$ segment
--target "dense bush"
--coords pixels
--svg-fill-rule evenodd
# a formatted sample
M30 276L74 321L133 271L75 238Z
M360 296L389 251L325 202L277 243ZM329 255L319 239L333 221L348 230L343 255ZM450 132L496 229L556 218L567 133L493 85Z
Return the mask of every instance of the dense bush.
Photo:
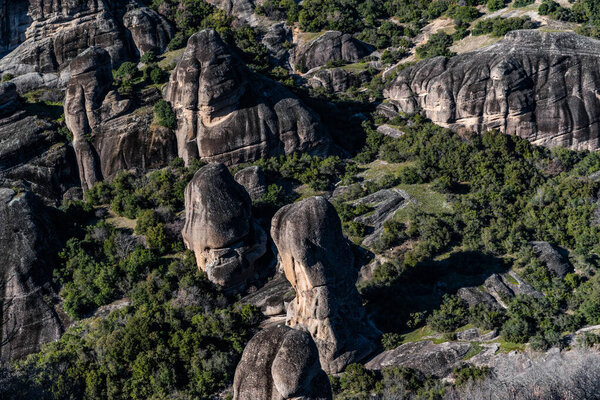
M471 33L476 36L478 35L489 34L496 37L501 37L510 31L522 29L530 29L534 27L529 17L520 17L508 18L496 17L480 20L474 25Z
M439 56L449 57L453 55L453 54L449 49L453 42L453 40L451 36L443 32L440 32L435 34L431 35L427 43L417 47L416 52L417 56L422 59L434 57Z
M170 104L163 99L161 99L155 104L154 109L154 114L158 123L162 126L166 127L170 129L175 129L177 124L176 116L171 107Z

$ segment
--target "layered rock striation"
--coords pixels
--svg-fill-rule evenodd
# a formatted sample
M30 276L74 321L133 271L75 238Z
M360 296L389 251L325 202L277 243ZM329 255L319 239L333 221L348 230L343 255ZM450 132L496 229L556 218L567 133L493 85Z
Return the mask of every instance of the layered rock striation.
M0 253L0 361L18 358L40 350L41 344L59 339L63 329L62 323L52 304L48 300L56 296L51 286L52 274L52 257L60 247L44 206L30 191L16 192L12 189L0 188Z
M399 110L409 113L421 112L437 124L448 127L482 132L491 129L498 129L510 135L517 135L539 145L550 146L563 146L581 150L597 150L600 146L600 41L570 33L553 33L529 30L509 32L503 40L495 44L476 51L459 55L449 59L438 57L424 61L403 71L384 89L384 94Z
M292 399L315 400L325 400L332 399L332 395L328 377L321 368L317 349L311 336L306 332L280 325L265 329L254 336L247 345L243 353L242 358L236 369L234 380L234 400L283 400Z
M194 251L198 267L206 272L210 281L229 289L243 289L247 282L259 276L260 272L257 268L257 262L266 252L266 234L252 218L251 201L245 189L236 182L223 164L214 163L204 166L198 171L185 189L185 211L186 219L182 234L186 247Z
M302 103L299 99L281 85L249 70L213 30L204 30L192 36L181 59L172 74L166 92L166 98L172 106L177 116L177 134L178 153L186 163L195 157L210 162L221 162L229 165L252 161L262 158L296 152L324 153L328 149L330 142L329 136L322 128L319 117Z
M376 349L375 341L379 333L369 321L363 308L359 294L355 286L356 274L352 252L342 232L340 220L333 206L322 197L314 197L283 207L273 216L271 234L279 253L280 262L286 276L296 291L296 298L288 305L287 316L288 325L306 330L310 332L318 348L322 367L328 373L341 372L348 364L362 360Z

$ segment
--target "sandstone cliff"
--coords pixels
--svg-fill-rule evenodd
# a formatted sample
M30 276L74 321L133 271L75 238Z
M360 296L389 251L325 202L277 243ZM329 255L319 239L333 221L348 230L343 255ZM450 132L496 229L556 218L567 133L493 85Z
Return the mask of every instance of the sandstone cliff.
M70 67L72 76L67 86L64 108L66 125L73 134L73 146L77 157L82 188L87 190L96 182L105 178L112 178L119 170L134 168L145 170L152 167L163 166L175 156L175 139L171 132L152 125L153 109L141 99L141 105L130 99L123 99L111 88L112 84L111 60L107 51L93 46L81 54L72 61ZM160 94L156 93L148 99L147 103L153 103Z
M251 203L250 197L244 188L236 182L223 164L210 164L203 167L198 171L185 189L185 211L186 219L182 234L185 245L195 252L198 267L207 273L208 277L212 282L230 289L244 288L245 284L259 274L256 268L258 259L266 253L266 234L252 218Z
M513 31L498 43L476 51L456 56L449 59L439 57L424 61L403 71L386 87L384 94L399 110L409 113L422 112L435 123L452 128L473 130L479 132L491 129L498 129L508 134L517 135L539 145L550 146L564 146L581 150L597 150L600 146L600 73L600 41L568 33L550 33L538 31Z
M148 50L163 51L174 33L173 29L163 17L146 7L142 7L134 0L117 2L105 0L95 1L87 0L63 1L52 1L46 0L34 1L26 0L20 1L0 0L0 57L6 54L0 61L0 74L7 73L18 75L17 83L29 89L36 86L64 86L69 78L68 63L88 47L95 46L105 49L109 54L112 62L115 66L127 59L134 58Z
M297 151L315 153L322 153L328 148L330 140L328 135L324 132L318 116L282 85L250 71L213 30L204 30L192 36L182 57L172 74L166 92L166 98L171 104L177 116L177 133L178 153L186 162L198 157L205 161L237 164L275 155L288 154Z
M348 364L362 360L377 348L375 342L378 332L368 320L355 285L356 273L353 264L353 255L346 238L342 235L341 222L333 206L322 197L314 197L283 207L273 216L271 234L279 252L280 261L286 276L296 291L296 298L288 305L287 325L300 327L310 332L319 350L320 360L324 370L329 373L341 372Z
M55 295L50 285L52 277L52 268L51 259L60 246L53 231L44 207L30 191L18 193L11 189L0 188L0 253L0 361L21 357L39 350L42 344L59 338L63 330L62 324L52 305L47 302Z
M234 380L234 400L285 400L289 399L320 400L332 399L332 395L328 377L321 368L316 346L310 335L306 332L279 325L261 331L252 338L244 350L241 360L236 369Z
M369 54L372 50L365 43L353 38L351 34L346 34L336 31L328 31L318 37L300 45L293 50L293 63L297 69L304 69L309 70L316 67L322 66L331 61L343 61L349 63L354 63Z

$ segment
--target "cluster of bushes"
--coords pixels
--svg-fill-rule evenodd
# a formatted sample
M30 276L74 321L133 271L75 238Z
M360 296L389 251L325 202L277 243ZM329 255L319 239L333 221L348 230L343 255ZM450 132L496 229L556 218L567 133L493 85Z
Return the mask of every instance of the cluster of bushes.
M449 49L453 42L453 37L444 32L440 32L432 35L431 36L426 44L421 45L416 48L416 52L417 56L421 59L429 58L439 56L450 57L454 54Z
M369 370L360 364L350 364L340 376L329 376L335 398L342 400L364 400L376 398L394 399L399 398L409 398L440 399L444 391L444 386L437 380L407 367L391 367L376 371Z
M361 289L376 320L392 333L408 326L409 314L415 311L434 310L428 323L442 331L451 331L468 322L490 329L498 327L507 340L520 343L530 341L535 348L541 349L556 345L561 333L600 321L600 302L594 300L600 291L595 275L598 267L600 228L592 223L600 184L587 176L600 170L599 156L594 153L536 147L519 138L491 131L462 140L452 132L424 121L419 116L409 122L397 121L405 135L395 140L368 129L365 149L357 156L363 163L376 157L395 164L410 161L405 178L417 183L429 183L431 188L445 193L452 206L451 213L428 213L418 209L409 213L406 223L390 223L385 228L381 247L373 249L379 252L407 240L411 244L400 254L394 254L394 260L375 269L372 282ZM514 299L505 313L479 307L470 310L456 304L426 304L416 299L428 292L432 300L435 281L443 279L447 266L434 258L456 246L466 251L503 259L546 296L542 299ZM573 259L585 274L570 274L563 280L557 278L532 255L529 242L533 240L545 240L572 250ZM405 310L399 311L398 303L390 299L399 294ZM395 312L400 323L390 323ZM472 274L487 273L484 267Z
M260 166L274 181L278 178L282 178L295 180L307 185L314 190L320 191L330 189L333 184L344 178L349 179L353 178L357 172L357 166L353 163L345 161L336 156L332 156L325 158L317 156L312 156L308 154L294 153L288 156L282 156L259 160L254 164Z
M235 367L246 343L256 330L260 317L259 311L251 306L232 305L197 269L192 255L160 261L152 265L145 279L137 281L127 293L131 304L112 312L108 317L82 321L70 327L59 340L43 347L42 351L19 362L10 373L7 384L0 387L0 394L9 398L20 398L26 393L37 399L134 399L167 398L175 393L186 398L212 398L228 386L232 380Z
M85 193L86 201L91 205L102 205L109 204L114 212L118 215L134 219L143 209L155 209L162 208L173 213L183 209L184 203L184 189L195 173L203 164L198 160L193 160L187 168L180 158L176 158L168 168L154 171L144 176L137 176L133 173L128 171L120 171L111 182L103 181L98 183Z
M582 35L600 38L600 1L596 0L575 0L573 6L569 8L564 7L552 0L544 0L537 10L542 15L547 15L554 19L562 21L578 23L582 25L577 28L576 32Z
M506 18L498 17L486 19L477 22L472 29L472 34L476 36L480 35L489 34L496 37L501 37L514 30L525 29L530 29L534 28L534 24L528 16L520 17Z

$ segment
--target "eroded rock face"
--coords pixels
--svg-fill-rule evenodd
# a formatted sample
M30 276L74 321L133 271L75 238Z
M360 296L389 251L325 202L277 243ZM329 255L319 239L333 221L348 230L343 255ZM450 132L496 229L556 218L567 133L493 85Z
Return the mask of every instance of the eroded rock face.
M247 345L243 353L242 358L236 369L234 380L234 400L285 400L289 399L322 400L332 399L332 395L328 377L321 368L317 349L311 336L306 332L280 325L263 330L254 336Z
M360 297L355 287L356 275L353 265L353 255L347 241L342 233L341 224L334 207L322 197L314 197L283 207L273 216L271 234L279 252L280 262L286 276L296 291L296 298L288 305L287 324L293 327L300 327L310 332L318 348L323 369L329 373L341 372L348 364L359 361L371 353L376 347L375 342L378 332L368 320L362 306Z
M258 273L255 263L266 253L266 234L252 218L251 203L250 197L243 187L235 181L224 165L215 163L204 166L198 171L185 189L185 209L186 219L182 234L185 245L195 252L198 267L206 272L211 281L227 288L236 289L241 288Z
M91 47L73 60L70 67L72 75L67 86L64 107L66 125L73 134L73 146L77 157L82 188L87 191L96 181L112 178L119 170L135 168L142 170L167 164L175 155L175 139L170 131L152 125L153 113L150 105L160 97L159 93L149 93L147 100L141 99L141 104L136 104L131 100L121 98L116 91L111 90L112 82L111 60L107 51L96 47Z
M63 86L68 80L69 72L67 67L72 59L89 47L94 46L106 49L115 67L126 60L151 49L163 51L174 32L165 19L146 7L142 7L133 0L117 2L104 0L96 1L85 0L63 1L20 1L0 0L0 57L7 53L0 61L0 72L18 75L30 75L27 80L42 82L48 86Z
M237 172L234 177L235 180L246 189L252 201L258 201L267 191L266 176L262 168L255 166L249 166Z
M323 131L319 118L289 91L279 84L252 72L231 52L214 30L204 30L192 36L182 57L172 74L166 92L166 98L171 104L177 116L177 132L178 153L186 163L195 157L210 162L222 162L229 165L252 161L261 158L296 152L324 153L330 144L329 136Z
M581 150L595 150L599 148L600 132L600 101L598 89L600 85L600 41L570 33L550 33L530 30L509 32L503 40L486 48L447 59L439 57L424 61L411 68L403 70L384 90L384 95L402 111L412 113L421 111L435 123L457 129L466 129L481 132L491 129L498 129L508 134L517 135L539 145L550 146L563 146Z
M573 268L568 259L568 252L564 249L554 246L548 242L540 241L535 241L530 243L539 260L556 276L562 280L568 273L573 272Z
M322 87L330 93L335 93L347 91L350 87L359 87L370 79L370 75L367 70L362 71L358 73L352 73L342 68L332 68L330 69L324 68L318 70L308 78L308 83L311 87L316 88Z
M297 69L302 68L307 70L324 65L331 61L344 61L348 63L354 63L369 54L371 50L368 45L353 38L351 34L346 34L336 31L328 31L316 38L301 45L294 50L293 62Z
M18 185L22 182L26 182L28 187L50 204L59 204L63 193L70 187L78 184L76 165L72 149L61 141L64 141L56 132L57 127L49 122L27 113L18 98L15 85L11 82L0 83L0 186L9 187Z
M52 277L52 256L60 247L43 206L30 191L19 193L7 188L0 188L0 253L0 306L1 314L0 361L18 358L39 350L43 343L59 339L64 328L52 305L47 303L47 299L55 295L50 285Z

